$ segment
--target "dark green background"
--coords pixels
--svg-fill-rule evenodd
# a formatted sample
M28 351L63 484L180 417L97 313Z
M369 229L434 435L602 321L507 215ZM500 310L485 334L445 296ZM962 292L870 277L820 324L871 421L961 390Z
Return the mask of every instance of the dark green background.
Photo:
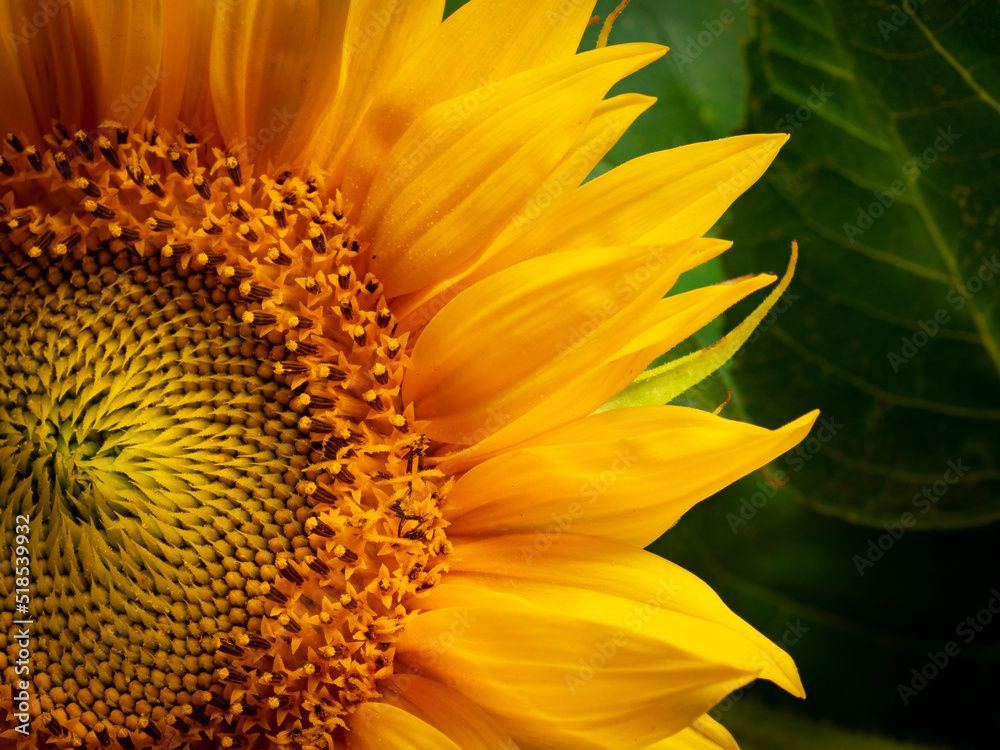
M766 684L755 684L714 711L746 749L999 748L1000 614L967 642L956 629L1000 592L1000 279L993 275L958 309L959 290L998 250L1000 139L1000 10L997 3L928 0L903 3L746 0L634 0L613 29L611 43L650 41L672 46L672 52L618 87L659 97L600 166L604 170L645 152L743 132L789 132L792 137L765 178L740 199L714 232L737 243L721 260L697 272L687 285L759 271L782 272L794 237L802 253L788 309L767 319L755 341L720 372L676 401L712 409L734 394L723 415L774 428L816 407L839 428L798 458L787 456L698 506L652 548L702 576L739 613L779 644L793 625L803 634L787 648L798 664L810 698L801 702ZM897 690L952 640L959 653L905 705ZM794 476L758 509L747 504L771 471L794 469ZM969 469L932 504L913 500L942 481L950 460ZM757 298L704 332L700 345L711 342L753 308ZM898 524L910 512L914 526L895 540L883 526ZM877 194L894 191L890 207L877 211ZM596 11L603 16L617 3L601 1ZM582 47L593 47L597 31L591 28ZM881 538L888 551L868 552Z

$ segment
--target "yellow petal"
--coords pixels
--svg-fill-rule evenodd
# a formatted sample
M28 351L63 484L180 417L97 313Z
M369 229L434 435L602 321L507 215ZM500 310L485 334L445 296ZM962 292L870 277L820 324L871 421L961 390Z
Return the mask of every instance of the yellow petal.
M679 566L656 555L615 541L564 533L556 535L534 533L473 540L454 538L455 558L447 580L439 586L443 599L439 601L437 589L422 601L427 609L459 603L446 589L456 585L464 597L466 587L518 596L536 607L598 623L623 625L630 630L658 636L674 645L681 646L672 629L658 625L661 616L666 624L675 614L698 619L732 631L722 639L734 649L732 664L741 664L793 694L803 698L804 692L794 664L786 653L732 612L706 583ZM720 655L727 650L718 644L705 651ZM682 648L699 652L705 647L691 643Z
M614 749L626 737L640 747L680 731L729 693L766 671L775 672L770 660L780 658L763 650L747 636L755 632L732 615L732 626L663 606L654 597L666 595L658 587L652 601L640 601L563 586L518 582L514 594L499 589L514 589L503 575L508 568L504 559L498 563L495 589L485 575L469 585L442 583L419 605L429 607L411 620L397 643L397 659L408 668L449 685L493 715L520 745L529 746ZM688 585L693 608L700 613L713 606L708 595ZM621 571L611 558L597 561L613 573ZM537 565L543 577L550 565Z
M601 102L587 126L581 139L571 152L565 156L532 196L516 211L493 246L505 245L521 234L555 203L568 198L639 115L655 102L654 98L633 94L623 94ZM484 277L478 270L485 258L477 258L468 263L451 277L432 286L397 299L393 307L402 326L418 331L449 301L461 290ZM533 247L530 257L559 251L558 247ZM529 255L516 258L516 262L527 260Z
M348 4L343 2L303 3L296 0L245 0L237 5L222 3L217 6L211 49L211 93L221 134L227 144L239 144L245 147L247 160L274 158L288 160L299 154L308 141L335 92L338 81Z
M568 200L561 203L516 241L495 254L482 270L486 273L509 264L508 257L518 257L525 252L521 245L557 246L563 249L634 242L655 243L678 237L699 236L705 233L740 194L756 181L769 165L788 136L780 134L740 136L684 146L639 157L585 184Z
M460 478L449 496L448 516L451 535L487 535L554 531L616 539L640 547L650 544L696 503L779 456L804 439L818 415L815 411L774 432L686 407L664 406L615 410L577 420L514 450L477 465Z
M303 156L330 171L330 184L341 184L343 160L353 143L354 134L361 123L367 109L377 94L385 89L389 80L441 23L445 0L422 0L418 2L400 2L396 0L352 0L348 13L340 77L334 102L324 115Z
M730 280L668 297L660 301L647 315L642 325L643 333L630 341L616 354L615 358L644 351L647 363L703 327L744 297L772 283L777 278L769 274L760 274L753 276Z
M651 746L646 750L740 750L733 736L721 725L706 715L697 720L689 727Z
M572 56L576 51L594 4L593 0L569 3L564 0L472 0L457 10L406 60L367 112L358 130L344 174L350 178L345 194L348 199L359 203L388 152L416 119L432 106L526 70Z
M483 709L453 689L439 682L416 675L398 673L388 681L392 691L397 691L419 710L423 719L438 729L463 750L515 750L511 737Z
M416 121L388 154L367 195L360 195L361 186L349 171L345 198L365 205L356 223L362 238L371 242L373 249L372 269L383 283L390 298L428 286L450 274L453 269L484 250L522 204L534 194L544 178L578 142L605 94L618 80L662 55L664 49L655 45L627 45L581 54L562 62L516 75L432 107Z
M569 380L596 368L620 346L620 341L637 335L642 316L674 281L692 242L671 247L608 249L553 254L525 261L473 286L450 303L423 331L413 352L413 368L404 382L404 399L414 403L418 418L432 420L427 434L444 442L471 442L485 435L476 435L490 422L493 432L546 401Z
M347 718L349 730L346 734L346 750L438 750L464 750L434 727L404 710L388 703L364 703L357 707Z

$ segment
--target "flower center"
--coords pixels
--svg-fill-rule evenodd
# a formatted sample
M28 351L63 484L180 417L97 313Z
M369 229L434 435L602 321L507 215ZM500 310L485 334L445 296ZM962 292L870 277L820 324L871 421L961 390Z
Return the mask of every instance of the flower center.
M440 580L449 551L440 510L449 482L420 463L428 441L415 431L413 411L399 396L407 344L347 222L338 192L327 193L321 175L259 174L232 155L199 144L193 134L159 132L147 121L135 133L115 124L70 136L60 125L44 152L9 135L0 168L0 466L4 549L15 550L15 517L29 517L30 594L23 608L0 613L6 684L21 680L14 620L28 621L33 730L96 747L115 739L124 747L156 741L222 747L309 741L340 732L353 705L380 698L382 681L393 674L393 637L403 627L416 597ZM10 600L26 578L9 559L0 562L1 593Z

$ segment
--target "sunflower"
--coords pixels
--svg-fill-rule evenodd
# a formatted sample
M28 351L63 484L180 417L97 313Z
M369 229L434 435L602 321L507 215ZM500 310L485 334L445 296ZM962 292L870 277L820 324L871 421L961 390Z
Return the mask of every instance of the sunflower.
M392 0L161 3L156 0L48 0L8 3L0 13L0 135L0 469L3 527L0 735L8 745L99 748L732 748L732 738L705 713L728 693L760 676L802 696L795 665L694 576L643 549L693 504L789 449L807 434L815 414L773 432L686 407L601 408L654 359L774 277L762 275L664 297L682 273L728 249L730 243L701 237L774 157L782 136L742 136L644 156L583 184L599 160L652 99L632 94L604 98L613 84L666 51L652 44L623 44L576 53L594 3L557 0L473 0L442 22L443 2ZM674 384L699 377L739 340L684 359Z

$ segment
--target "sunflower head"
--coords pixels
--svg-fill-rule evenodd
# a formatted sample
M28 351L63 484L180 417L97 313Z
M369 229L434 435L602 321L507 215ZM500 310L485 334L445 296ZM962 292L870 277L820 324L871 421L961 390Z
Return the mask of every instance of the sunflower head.
M651 100L630 94L604 99L613 83L663 54L654 45L624 45L575 54L591 5L472 2L442 23L438 2L183 4L71 0L56 6L22 43L9 34L1 63L8 107L0 123L0 502L5 559L0 562L3 739L29 747L144 748L607 747L727 736L702 714L730 690L760 675L800 691L791 661L727 610L697 579L640 550L694 503L803 438L809 417L774 433L673 406L591 413L630 382L652 359L773 278L765 275L663 298L680 274L729 247L700 236L773 157L782 139L755 135L649 155L580 187L586 175ZM591 684L574 676L575 654L633 624L614 665ZM620 685L637 678L637 698Z

